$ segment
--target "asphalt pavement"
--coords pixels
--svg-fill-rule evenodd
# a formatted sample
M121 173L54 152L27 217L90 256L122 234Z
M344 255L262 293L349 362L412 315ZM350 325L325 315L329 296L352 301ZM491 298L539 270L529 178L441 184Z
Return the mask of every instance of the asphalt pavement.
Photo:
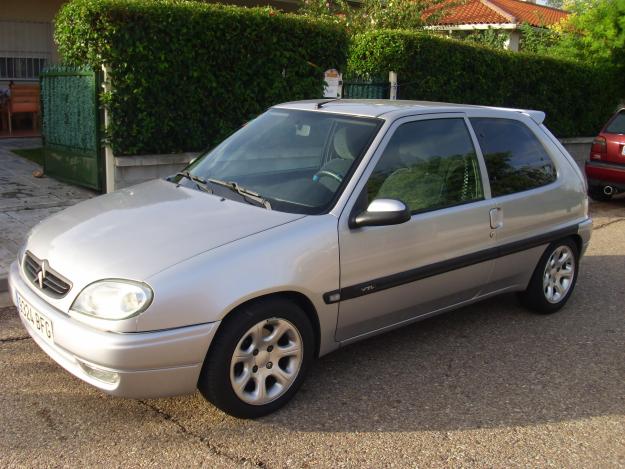
M595 225L591 245L582 263L575 293L564 310L552 316L536 316L520 308L514 295L505 295L346 347L319 360L295 399L281 411L256 421L238 420L223 414L196 394L177 398L140 401L109 397L68 374L45 355L23 331L14 307L0 307L0 467L192 467L365 467L623 467L625 461L625 198L608 203L591 204Z

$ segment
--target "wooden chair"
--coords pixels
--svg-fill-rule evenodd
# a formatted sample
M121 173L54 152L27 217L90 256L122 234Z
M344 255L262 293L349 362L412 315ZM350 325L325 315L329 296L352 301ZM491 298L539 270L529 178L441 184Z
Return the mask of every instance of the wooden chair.
M8 129L8 104L9 100L7 95L6 99L3 94L0 94L0 133Z
M38 117L40 110L40 91L39 84L12 84L10 87L10 97L8 105L8 117L9 135L12 135L12 118L13 114L28 113L33 115L33 130L36 130L38 125Z

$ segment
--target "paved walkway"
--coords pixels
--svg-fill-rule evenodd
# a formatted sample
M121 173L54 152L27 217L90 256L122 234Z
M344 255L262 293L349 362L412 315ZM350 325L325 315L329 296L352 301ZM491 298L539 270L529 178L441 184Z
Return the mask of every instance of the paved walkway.
M60 182L48 177L36 178L31 175L34 170L39 169L38 165L12 153L11 149L24 148L36 148L41 146L41 140L36 138L6 139L0 140L0 292L7 290L6 277L10 265L16 257L18 250L30 228L46 217L66 207L96 195L94 191L74 186Z

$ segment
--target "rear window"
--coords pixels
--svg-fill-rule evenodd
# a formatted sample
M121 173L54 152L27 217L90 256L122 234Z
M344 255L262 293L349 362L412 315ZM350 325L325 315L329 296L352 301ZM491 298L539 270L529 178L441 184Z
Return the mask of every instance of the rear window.
M556 180L556 170L548 154L538 139L524 123L515 120L496 118L471 118L470 121L476 133L486 164L493 197L524 191L548 184Z
M625 112L621 110L608 125L605 131L606 133L621 134L625 134Z

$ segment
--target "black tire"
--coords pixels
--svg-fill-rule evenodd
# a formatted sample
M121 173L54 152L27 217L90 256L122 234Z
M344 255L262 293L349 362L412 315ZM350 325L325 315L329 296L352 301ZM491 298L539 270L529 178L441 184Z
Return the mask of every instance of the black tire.
M579 251L576 243L572 239L568 238L550 244L543 254L538 263L532 276L527 289L519 294L519 298L521 302L525 307L534 312L540 314L551 314L556 312L562 308L568 301L575 287L576 282L579 270ZM564 295L556 302L548 301L543 282L546 271L547 264L552 255L561 247L568 247L573 256L572 263L574 267L570 284Z
M612 197L612 195L606 195L603 191L603 187L601 186L589 186L588 191L588 196L591 198L596 201L609 201Z
M273 412L285 405L297 391L304 380L314 356L315 343L313 329L307 315L297 304L282 298L270 298L259 300L243 306L229 314L222 323L205 359L198 383L198 389L207 400L226 413L237 418L257 418ZM296 329L301 339L303 351L299 368L296 376L286 391L274 400L268 403L260 405L249 404L237 396L231 381L231 363L235 349L252 327L264 321L271 320L287 320Z

